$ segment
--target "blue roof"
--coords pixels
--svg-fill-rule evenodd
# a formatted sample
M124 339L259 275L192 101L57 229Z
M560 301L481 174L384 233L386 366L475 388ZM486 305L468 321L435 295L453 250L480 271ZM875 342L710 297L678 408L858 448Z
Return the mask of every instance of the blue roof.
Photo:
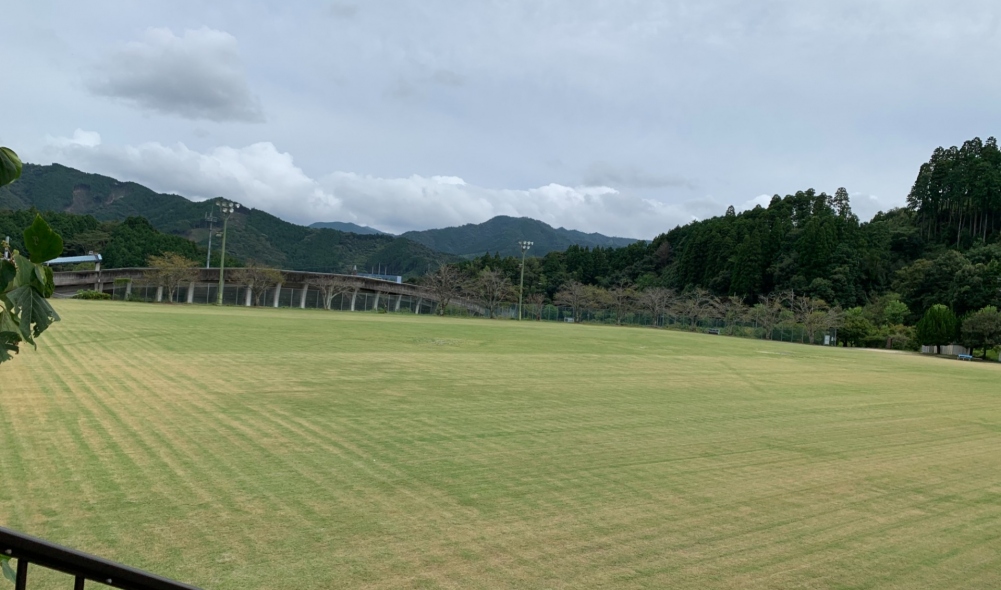
M65 264L70 264L90 262L101 262L103 259L100 254L89 254L87 255L65 257L60 257L44 263L48 265Z

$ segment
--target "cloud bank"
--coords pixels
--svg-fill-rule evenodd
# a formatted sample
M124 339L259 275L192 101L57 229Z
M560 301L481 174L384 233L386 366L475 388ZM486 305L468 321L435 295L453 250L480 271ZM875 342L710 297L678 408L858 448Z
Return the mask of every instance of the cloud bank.
M477 186L453 176L415 176L387 178L336 171L313 178L296 165L291 154L279 150L271 142L260 142L238 148L221 146L200 153L181 143L170 145L151 142L133 146L104 145L98 133L79 129L70 137L49 137L44 159L119 178L136 181L160 192L176 193L196 200L224 196L297 223L308 224L317 221L349 221L396 233L414 230L483 222L497 215L526 216L557 226L604 234L647 239L691 220L721 214L727 206L711 198L669 204L635 195L604 185L567 186L555 183L529 188L493 188Z
M250 92L236 38L228 33L203 27L195 30L187 30L179 37L167 28L149 28L140 41L131 42L106 57L91 72L85 84L93 94L120 99L140 109L197 120L263 122L264 116L259 100Z

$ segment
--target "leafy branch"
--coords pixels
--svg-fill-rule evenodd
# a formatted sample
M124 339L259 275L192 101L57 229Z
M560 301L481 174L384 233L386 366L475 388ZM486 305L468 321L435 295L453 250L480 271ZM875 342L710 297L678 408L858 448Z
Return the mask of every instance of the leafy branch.
M28 251L27 258L16 250L11 251L9 243L2 243L2 258L0 262L0 363L11 360L25 342L37 348L35 339L55 321L59 321L59 316L47 301L54 291L53 272L44 263L59 256L64 248L62 238L37 214L34 221L23 233L24 243ZM10 148L0 147L0 186L10 183L20 177L23 164Z

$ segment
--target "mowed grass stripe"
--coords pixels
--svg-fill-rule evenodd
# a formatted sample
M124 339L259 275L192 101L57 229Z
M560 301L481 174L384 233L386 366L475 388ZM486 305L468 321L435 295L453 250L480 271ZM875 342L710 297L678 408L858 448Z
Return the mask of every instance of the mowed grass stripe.
M0 396L0 443L15 451L0 457L0 467L19 480L0 483L0 512L8 524L212 588L687 588L985 588L998 586L1001 415L995 366L854 350L838 350L649 330L286 310L59 302L65 320L43 338L41 348L6 367L28 385ZM43 366L63 372L59 378L32 373Z

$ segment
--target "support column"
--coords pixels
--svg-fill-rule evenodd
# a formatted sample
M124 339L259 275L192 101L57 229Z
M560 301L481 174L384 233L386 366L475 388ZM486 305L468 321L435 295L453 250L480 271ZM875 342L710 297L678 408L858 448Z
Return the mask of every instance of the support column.
M420 313L421 306L423 302L423 298L419 298L417 302L417 304L415 308L414 313L419 315Z
M278 283L275 288L274 296L273 301L273 307L278 309L279 305L279 301L282 287L282 283Z
M187 294L186 301L188 304L192 304L194 302L195 282L189 282L187 289Z
M374 302L373 309L374 311L378 311L379 300L381 295L381 291L376 291L375 301Z
M355 289L352 296L351 302L350 311L355 311L355 308L356 300L359 290Z
M162 302L163 298L163 289L162 285L157 287L156 296L156 302Z
M399 312L400 310L401 302L402 298L402 294L400 294L397 299L396 301L395 308L394 312Z
M308 290L308 285L304 285L300 298L300 308L305 310L306 306L306 302Z
M252 304L252 289L248 286L245 291L245 306L249 308Z

